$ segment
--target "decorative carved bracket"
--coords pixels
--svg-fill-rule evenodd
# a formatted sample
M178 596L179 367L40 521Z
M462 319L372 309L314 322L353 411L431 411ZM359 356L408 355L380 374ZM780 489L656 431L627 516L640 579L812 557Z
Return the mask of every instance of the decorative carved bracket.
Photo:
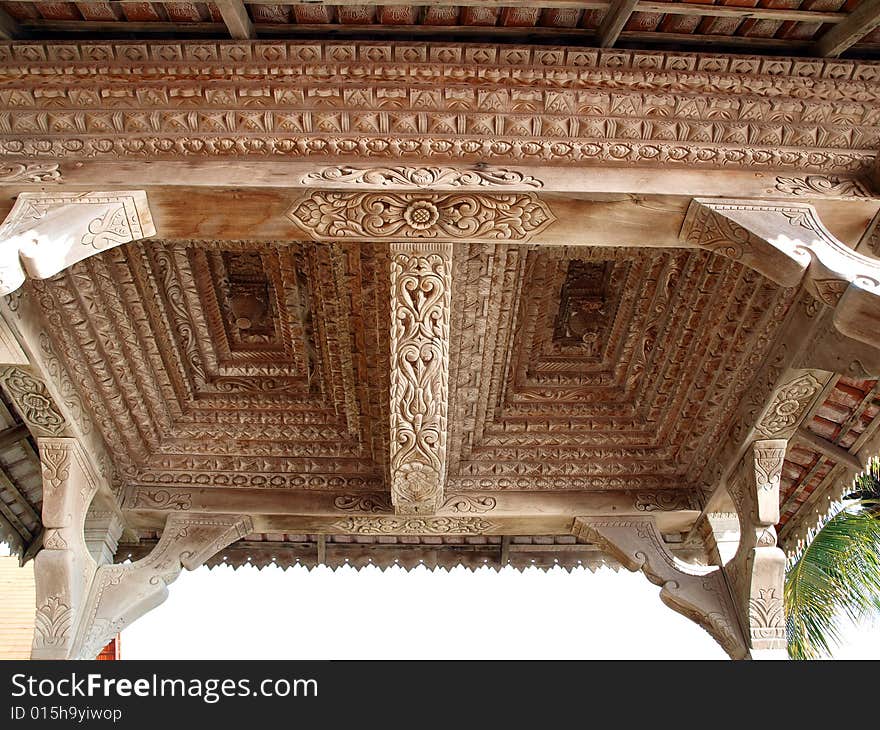
M837 239L824 227L813 205L795 203L777 204L747 200L699 199L692 200L680 234L680 240L689 245L713 251L749 266L775 282L787 287L796 286L806 277L810 291L816 298L834 309L834 324L840 332L856 340L873 345L880 345L880 333L876 324L880 315L880 262L856 252Z
M711 634L733 659L747 658L748 653L724 577L720 569L691 566L676 559L666 547L652 516L613 519L582 517L574 519L573 534L594 543L617 559L624 567L633 572L641 570L652 583L661 587L660 598L669 607L694 621Z
M39 279L48 278L79 261L106 249L155 234L145 192L140 191L120 191L116 192L68 193L21 193L7 218L0 227L0 295L5 295L19 288L28 276Z
M158 544L150 555L134 563L122 565L98 565L91 554L84 533L89 505L97 490L98 479L75 438L44 438L39 440L43 473L44 493L42 515L45 530L42 550L35 557L36 600L37 606L32 659L93 658L114 635L137 618L164 601L168 594L167 585L175 580L183 567L192 570L223 548L252 531L251 518L239 515L170 515ZM116 540L119 527L110 520L103 542ZM93 519L89 523L90 542L96 542L99 520Z
M740 522L740 544L735 556L723 569L729 580L729 584L743 626L748 627L748 644L753 658L783 654L786 647L785 618L783 601L785 554L777 545L775 526L779 520L779 491L782 468L787 446L786 439L754 441L740 463L736 474L729 480L727 488L736 506Z
M452 261L452 243L394 243L391 252L391 364L390 409L391 419L390 474L392 501L398 513L434 513L442 500L446 466L446 455Z

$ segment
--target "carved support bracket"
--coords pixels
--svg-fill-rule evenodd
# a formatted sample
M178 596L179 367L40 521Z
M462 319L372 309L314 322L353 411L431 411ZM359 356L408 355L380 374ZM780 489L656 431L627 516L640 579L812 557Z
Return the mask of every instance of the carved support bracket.
M161 539L150 555L134 563L122 565L98 564L91 553L93 547L104 562L107 545L118 540L120 527L113 514L92 513L87 520L89 505L97 491L98 479L77 440L70 438L41 438L39 442L43 473L44 493L42 515L45 530L42 549L35 558L36 614L32 659L93 658L108 641L127 625L166 599L168 585L177 577L183 567L192 570L223 548L252 531L250 518L238 515L169 515Z
M660 598L666 605L697 623L709 633L733 659L742 659L749 655L723 574L719 568L702 568L685 564L670 554L652 516L617 519L580 517L574 521L573 531L576 536L596 544L615 558L627 569L635 572L641 570L652 583L661 587Z
M17 290L28 277L40 279L48 278L81 260L112 247L154 235L155 231L147 202L146 193L139 191L83 193L21 193L7 218L0 227L0 296Z
M390 477L392 500L397 513L434 513L442 500L446 467L446 455L452 261L452 243L394 243L391 248L391 367L390 406L391 430Z
M733 199L697 199L692 200L680 234L680 240L689 245L713 251L749 266L775 282L787 287L796 286L805 278L808 288L815 298L834 309L833 324L846 337L875 346L880 345L880 331L877 326L880 315L880 261L858 253L841 242L826 229L812 205L797 203L772 203Z
M779 520L779 486L788 441L781 439L754 441L741 461L736 472L729 481L727 489L737 509L740 523L740 544L735 556L723 569L727 577L742 625L747 628L749 648L753 658L783 658L786 646L785 617L783 600L785 555L777 545L775 526Z

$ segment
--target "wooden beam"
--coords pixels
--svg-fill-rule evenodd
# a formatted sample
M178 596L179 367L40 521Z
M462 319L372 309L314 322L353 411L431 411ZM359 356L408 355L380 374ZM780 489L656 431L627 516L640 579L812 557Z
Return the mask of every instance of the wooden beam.
M615 0L604 17L598 31L598 46L607 48L612 47L616 42L630 17L635 10L639 0Z
M252 39L256 37L254 26L249 16L246 8L242 0L214 0L228 29L231 37L235 39Z
M850 14L847 19L828 31L817 40L815 49L818 55L825 57L834 57L838 56L880 25L880 0L862 0L861 4Z
M0 40L13 40L25 37L24 32L18 22L14 19L4 10L0 9Z
M859 471L863 469L864 465L858 457L842 447L823 438L803 427L800 427L796 434L796 438L838 463L848 466Z
M0 451L26 438L30 435L29 429L23 424L8 428L0 432Z

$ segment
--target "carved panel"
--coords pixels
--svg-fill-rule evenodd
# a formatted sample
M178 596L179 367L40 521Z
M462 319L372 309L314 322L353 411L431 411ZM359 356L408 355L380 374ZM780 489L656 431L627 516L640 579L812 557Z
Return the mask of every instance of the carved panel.
M389 534L412 535L455 534L470 535L483 534L494 529L498 529L496 524L478 517L425 517L402 516L398 517L351 517L333 524L332 529L337 532L351 534Z
M391 367L390 412L391 416L390 459L392 500L398 512L434 512L442 496L446 462L452 251L451 244L422 245L414 244L393 244L391 254Z
M547 205L529 193L494 194L482 193L431 194L349 193L315 191L296 205L287 215L303 230L318 240L357 239L373 240L377 238L399 241L416 239L514 241L526 241L556 220Z
M813 373L807 372L782 385L774 394L765 412L755 425L755 429L766 438L786 438L790 436L800 423L805 413L822 389L823 383L818 380Z
M0 183L30 183L39 184L63 182L59 164L55 163L5 163L0 166Z
M312 186L325 185L353 185L383 187L399 187L428 188L435 189L447 187L457 188L528 187L537 189L543 187L543 183L536 178L514 170L487 167L470 169L455 167L372 167L364 168L348 165L328 167L303 176L301 183Z
M0 378L4 389L33 433L38 436L57 436L62 434L67 426L66 421L43 382L22 368L10 367L2 371Z

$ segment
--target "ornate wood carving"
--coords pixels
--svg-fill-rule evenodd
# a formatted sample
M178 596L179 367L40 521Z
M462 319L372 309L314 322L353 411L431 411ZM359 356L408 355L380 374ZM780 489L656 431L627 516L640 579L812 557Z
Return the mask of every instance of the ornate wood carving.
M179 575L182 569L194 570L220 550L253 531L250 517L239 515L217 515L205 516L170 514L167 520L159 542L149 555L133 563L101 566L95 574L77 633L77 641L71 658L93 658L110 639L139 617L164 602L168 595L168 587Z
M370 158L380 160L512 161L807 170L825 174L866 171L877 147L877 67L869 63L571 48L447 44L291 42L263 40L258 43L177 42L129 43L23 43L0 46L2 72L0 154L57 159L240 157ZM103 73L86 78L81 69L98 66ZM204 84L204 78L223 77L223 84ZM52 87L52 95L36 93L42 87Z
M35 162L33 163L6 163L0 164L0 184L7 183L32 183L39 184L63 182L59 163L45 163Z
M776 179L775 190L789 195L809 197L818 195L825 196L851 198L859 198L870 197L870 193L864 185L857 181L832 175L808 175L799 177L792 177L778 176Z
M876 322L880 314L880 261L856 252L834 237L822 224L813 206L805 204L773 204L742 200L695 199L691 205L681 231L681 240L690 245L703 247L744 263L784 286L796 286L805 276L816 298L836 307L835 324L843 334L872 345L880 345Z
M456 167L357 167L350 164L333 167L326 167L303 176L301 183L311 186L346 186L420 188L441 189L446 187L461 188L521 187L539 189L544 184L536 178L517 171L502 168L478 167L471 169Z
M827 379L825 374L808 371L800 371L790 380L780 385L775 391L764 413L755 425L755 429L763 438L788 438L796 431L806 412L824 386Z
M480 517L448 517L390 516L388 517L352 517L337 521L330 527L333 531L347 534L430 535L466 535L483 534L498 527L493 523Z
M446 455L452 267L452 244L393 244L391 251L391 315L390 460L391 494L396 511L400 513L434 512L442 499L446 468Z
M0 381L4 390L14 404L34 435L39 436L57 436L62 435L67 425L65 417L59 410L45 384L25 369L17 367L9 367L0 372Z
M779 521L779 488L787 441L777 439L756 441L750 447L740 464L736 474L728 483L728 491L736 506L740 521L740 545L735 555L725 568L743 625L748 627L749 647L755 657L762 652L783 652L786 646L783 594L785 555L777 546L775 526Z
M317 240L382 239L397 241L417 239L451 240L526 241L556 220L547 206L530 193L491 194L482 193L418 194L400 193L349 193L314 191L290 210L288 215L301 229Z
M150 236L155 233L144 193L139 191L121 191L110 193L21 193L9 215L0 227L0 295L9 293L20 287L27 277L45 279L81 260L113 246Z
M661 587L660 598L669 607L694 621L712 635L733 659L744 659L748 653L723 575L718 568L701 568L683 563L674 557L665 545L652 516L615 519L582 517L575 520L572 532L580 538L595 543L615 558L630 571L641 571L652 583Z

